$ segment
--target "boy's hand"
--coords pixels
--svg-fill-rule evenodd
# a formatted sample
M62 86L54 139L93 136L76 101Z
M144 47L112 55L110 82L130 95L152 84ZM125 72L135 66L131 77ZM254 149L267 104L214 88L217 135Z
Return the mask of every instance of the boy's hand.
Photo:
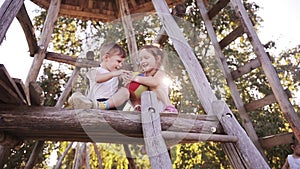
M121 77L123 81L123 85L126 86L128 84L134 79L135 75L134 76L133 72L127 72L123 74L122 73Z
M113 77L117 77L121 76L121 78L124 74L128 74L131 72L126 70L121 69L119 70L117 70L113 72Z

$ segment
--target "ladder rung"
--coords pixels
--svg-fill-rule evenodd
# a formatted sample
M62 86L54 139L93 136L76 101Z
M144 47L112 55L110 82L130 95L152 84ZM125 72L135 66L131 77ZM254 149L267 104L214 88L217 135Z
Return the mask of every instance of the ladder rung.
M253 111L263 107L267 105L269 105L273 103L277 102L274 94L273 93L269 95L268 95L265 97L261 99L255 100L249 103L245 104L245 108L247 112ZM285 92L290 99L291 95L291 94L289 90L287 90L289 89L285 90Z
M229 34L219 42L221 49L223 49L233 41L237 38L241 36L244 32L244 30L243 26L240 25L240 26L235 29Z
M192 143L202 141L207 141L226 142L236 142L238 141L238 137L236 136L228 135L218 134L192 133L178 132L166 131L162 131L162 136L167 140L178 140L182 143Z
M255 69L261 66L261 64L258 58L254 58L256 59L251 59L251 60L241 67L240 67L236 70L231 72L233 80L235 80L242 76L243 75L248 73L254 69Z
M211 19L219 13L219 11L220 11L228 4L230 0L219 0L212 8L208 13L209 18Z

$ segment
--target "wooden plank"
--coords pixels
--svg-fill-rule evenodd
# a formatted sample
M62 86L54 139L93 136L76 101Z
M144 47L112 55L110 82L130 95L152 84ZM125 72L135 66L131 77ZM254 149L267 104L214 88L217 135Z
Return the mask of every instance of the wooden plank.
M17 78L13 78L13 80L15 83L17 87L25 100L26 97L25 90L25 86L22 80Z
M293 133L291 132L289 133L284 133L268 136L260 138L259 137L259 142L260 142L263 148L268 149L273 147L276 146L284 144L289 144L293 142Z
M40 48L36 54L35 53L34 58L30 68L28 74L25 84L26 94L28 102L30 100L29 87L30 82L35 81L38 76L41 67L43 63L43 61L46 55L46 51L51 38L51 37L58 14L59 10L60 10L61 0L51 0L51 1L47 14L46 18L38 45Z
M234 115L224 101L215 101L212 106L213 106L213 110L216 114L220 122L223 127L225 132L229 135L237 136L239 139L236 143L236 145L242 155L241 158L245 158L245 160L247 168L258 169L256 168L265 169L263 168L268 169L270 168L262 155L255 146L239 123L234 116Z
M127 0L118 0L120 15L121 13L121 18L125 34L127 42L128 49L131 63L132 65L133 71L138 71L139 64L138 55L138 51L137 44L135 36L134 27L133 29L132 21L129 8L128 5Z
M243 75L248 73L253 70L261 66L260 62L258 58L254 58L256 59L252 59L248 62L242 66L238 68L237 69L237 70L231 72L231 74L233 78L233 80L236 80Z
M37 82L31 82L29 86L30 96L30 101L32 106L43 106L44 104L44 99L43 90L39 85Z
M215 49L216 57L215 57L224 75L231 92L232 97L234 101L235 105L242 120L242 124L251 139L259 150L263 153L263 149L260 146L258 142L258 137L254 128L251 120L245 109L244 104L236 84L232 78L230 70L228 66L226 57L223 54L217 39L216 34L213 27L212 22L209 17L207 13L207 9L206 8L201 0L197 0L197 4L200 10L200 12L204 21L208 34ZM208 96L204 95L203 97L204 99Z
M11 153L11 148L7 146L1 146L0 144L0 158L1 156L0 161L0 168L4 168L5 163L6 164Z
M196 142L205 141L224 142L236 142L238 141L238 137L234 136L217 134L206 134L192 133L180 132L166 131L162 131L162 135L166 141L168 141L181 140L186 143L189 141L192 143Z
M166 31L173 44L183 63L188 73L198 98L206 113L210 114L212 113L211 108L211 103L217 99L211 88L209 83L203 70L194 53L181 32L172 15L170 14L169 9L165 1L156 0L152 0L152 1L160 19L163 24Z
M230 0L220 0L211 8L213 9L209 10L208 15L210 19L211 19L217 15L226 5L227 7L227 3L228 4Z
M53 52L47 52L46 55L45 59L62 63L73 65L79 67L83 67L87 68L92 67L98 67L99 65L99 61L95 60L90 60L88 59L75 57L66 55Z
M16 99L15 103L20 104L26 104L26 101L16 84L14 80L11 78L4 65L2 64L0 64L0 75L1 87L5 89L14 99Z
M249 103L245 104L245 107L248 112L256 110L270 104L278 102L277 101L275 95L272 93L268 95L263 98L255 100ZM286 90L285 91L285 92L290 99L292 97L291 93L288 89Z
M258 57L259 58L262 65L262 69L263 69L272 89L273 92L285 118L289 123L298 141L300 141L300 119L295 110L284 90L280 82L278 75L262 45L257 35L250 19L247 12L242 3L240 0L231 0L232 6L232 7L235 11L238 17L241 18L242 23L245 27L245 31L247 34L251 44L252 44L254 51L254 52Z
M233 41L237 38L243 35L244 31L244 30L243 26L239 26L235 29L224 38L219 42L221 50L222 49L223 49Z
M37 44L37 40L35 35L34 28L32 24L31 20L28 14L24 4L23 4L21 8L17 14L17 16L16 16L25 34L25 35L29 49L30 56L32 56L37 52L39 48Z
M144 138L146 151L148 156L150 160L151 168L156 169L169 169L173 168L172 164L167 148L165 141L162 136L161 131L160 115L159 115L162 110L157 106L158 104L157 97L155 93L150 91L146 92L142 92L142 106L141 118Z
M24 0L5 0L0 9L0 21L1 25L0 30L0 44L2 44L3 40L5 37L7 31L13 20L17 14L24 2Z
M16 93L8 86L7 85L6 83L1 80L0 81L0 91L1 89L0 98L0 102L6 104L20 104L22 103L19 99Z
M143 144L142 125L140 112L109 111L94 109L87 109L71 110L52 107L30 106L14 106L0 105L0 131L10 133L24 140L32 139L36 140L67 141L95 141L119 143L136 143ZM204 115L185 115L183 114L179 117L173 114L161 114L161 123L162 130L181 132L200 133L211 133L210 128L216 126L216 117ZM222 130L218 128L216 134L221 134Z

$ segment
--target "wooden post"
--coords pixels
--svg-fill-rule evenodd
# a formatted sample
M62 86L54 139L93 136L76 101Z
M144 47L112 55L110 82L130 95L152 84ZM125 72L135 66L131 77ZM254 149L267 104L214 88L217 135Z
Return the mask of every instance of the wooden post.
M138 67L139 63L138 56L137 57L138 52L136 40L133 26L128 5L127 0L117 0L119 1L118 3L120 6L120 12L123 25L127 41L130 58L133 70L136 71L138 71Z
M0 145L0 168L3 168L4 166L7 162L9 155L10 157L11 152L10 147L6 146L4 146Z
M243 158L246 164L247 168L258 169L256 168L264 169L268 169L270 168L265 160L253 143L249 138L245 131L244 130L240 125L227 105L224 101L214 101L212 105L214 113L216 114L220 122L223 127L225 132L229 135L233 135L238 137L240 139L235 143L238 148L241 155L240 157Z
M193 51L186 40L179 28L172 15L170 14L169 9L165 1L157 0L152 0L156 11L169 37L173 43L175 49L179 55L188 73L196 93L199 100L204 109L207 114L212 115L211 107L211 103L217 99L210 85L202 68Z
M150 159L151 167L154 169L171 169L172 167L172 163L170 158L168 152L166 145L161 132L160 115L159 107L157 106L158 104L156 93L149 91L142 93L142 107L141 118L143 131L144 139L145 144L147 153Z
M24 0L5 0L5 1L2 5L0 9L0 24L1 22L0 31L0 44L2 44L4 38L7 31L13 20L17 14L24 2Z
M61 0L51 0L50 7L49 7L47 15L40 39L39 44L38 43L39 48L38 52L34 55L34 58L27 77L25 84L25 90L27 98L27 100L30 100L29 93L29 83L32 81L36 81L36 77L37 78L44 59L46 55L46 51L51 38L51 35L53 31L55 22L57 20L59 9L60 11Z
M232 5L235 10L237 15L241 18L242 23L246 29L247 30L245 30L252 45L255 53L257 57L258 57L260 61L265 74L269 82L273 92L285 118L289 123L298 141L300 141L300 119L292 105L289 99L280 82L278 75L262 45L256 33L248 14L240 0L231 0Z
M62 155L59 159L55 166L55 169L60 169L61 167L62 162L65 157L66 156L68 152L71 148L73 144L73 142L70 142L67 147L65 151L64 151Z
M202 0L197 0L197 4L200 11L206 27L207 29L208 34L215 49L216 57L215 57L226 79L226 81L230 89L232 97L236 106L238 110L238 112L242 120L242 124L249 136L256 146L260 151L263 155L263 150L260 145L258 141L258 137L252 123L248 113L247 113L243 102L241 97L240 96L237 86L232 77L226 61L226 58L222 52L222 50L217 39L216 34L213 27L212 22L208 16L208 12Z

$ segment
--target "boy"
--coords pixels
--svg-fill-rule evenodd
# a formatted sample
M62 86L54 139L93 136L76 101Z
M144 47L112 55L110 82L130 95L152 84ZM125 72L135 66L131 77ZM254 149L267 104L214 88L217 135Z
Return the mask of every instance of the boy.
M288 155L284 164L282 168L283 169L299 169L300 167L300 145L295 137L294 139L293 137L293 143L291 143L291 149L293 150L293 154Z
M75 109L84 108L108 109L115 109L120 106L124 104L129 98L129 90L123 87L119 88L118 89L119 83L118 77L127 76L130 74L130 71L120 69L126 57L126 53L122 47L115 43L103 44L100 50L100 67L91 69L87 74L90 83L90 87L88 93L87 98L81 94L76 92L71 96L69 100L69 104Z

